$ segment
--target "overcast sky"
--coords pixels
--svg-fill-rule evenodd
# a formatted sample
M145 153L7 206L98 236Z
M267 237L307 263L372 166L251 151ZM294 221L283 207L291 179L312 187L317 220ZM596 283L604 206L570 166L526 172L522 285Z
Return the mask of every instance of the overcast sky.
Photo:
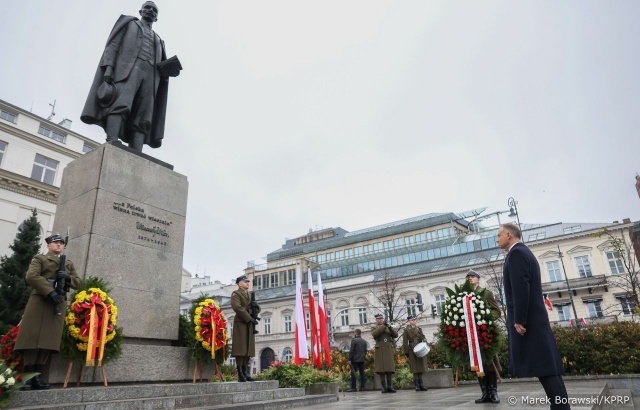
M162 148L143 151L171 164L190 180L184 265L192 273L206 274L227 283L240 274L250 259L263 264L266 254L279 248L285 241L317 228L341 227L351 231L432 212L459 212L485 206L491 212L507 209L507 198L516 197L522 223L581 222L609 222L626 218L640 220L640 200L634 188L640 153L640 2L634 1L288 1L157 1L160 16L153 29L164 39L168 55L178 55L185 70L170 82L166 132ZM34 0L5 3L0 18L0 99L46 117L56 99L55 121L71 118L73 130L102 143L105 138L101 127L83 124L79 118L108 34L120 14L137 15L142 1Z

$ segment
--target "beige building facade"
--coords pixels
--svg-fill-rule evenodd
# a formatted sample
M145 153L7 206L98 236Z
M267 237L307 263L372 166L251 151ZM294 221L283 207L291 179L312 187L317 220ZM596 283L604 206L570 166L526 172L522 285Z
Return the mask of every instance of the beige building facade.
M430 342L440 322L439 312L447 296L446 289L463 283L470 268L482 274L481 285L493 289L500 300L502 262L505 254L496 244L497 227L485 228L474 222L476 214L433 213L352 232L339 228L323 229L289 240L279 249L268 254L266 265L250 263L245 271L253 281L253 289L262 309L253 368L254 373L266 369L272 361L288 361L293 357L294 337L295 276L298 266L301 272L306 305L307 269L312 268L315 294L317 299L317 273L321 275L327 306L332 347L347 351L355 329L361 329L363 338L373 347L373 340L370 333L376 312L384 314L398 327L404 326L408 314L415 314ZM548 312L552 324L566 327L574 317L573 309L589 325L610 320L631 320L634 306L623 285L624 265L614 253L609 238L593 235L605 228L631 246L630 233L634 225L630 220L619 223L565 223L522 225L524 240L538 258L545 293L554 308ZM229 305L222 306L231 328L234 314Z
M94 141L74 132L70 129L72 121L64 120L58 124L0 100L0 245L0 254L6 255L11 253L9 246L14 240L22 222L29 217L33 208L38 210L38 218L42 227L41 238L44 251L44 238L51 233L63 170L70 162L100 145Z

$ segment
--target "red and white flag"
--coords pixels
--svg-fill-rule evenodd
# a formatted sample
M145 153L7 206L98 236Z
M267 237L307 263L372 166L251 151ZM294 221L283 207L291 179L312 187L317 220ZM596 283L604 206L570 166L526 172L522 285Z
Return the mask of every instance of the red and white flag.
M553 311L553 306L551 302L545 294L544 299L544 303L549 311Z
M319 297L318 304L318 308L320 339L320 343L324 351L325 363L326 366L331 366L330 346L329 341L327 326L328 321L327 316L326 305L324 297L320 272L318 270L317 274L318 290Z
M307 342L306 324L301 286L301 271L298 265L296 272L296 292L295 315L295 346L294 359L296 364L299 365L305 360L309 358Z
M311 269L308 269L308 291L311 332L311 346L313 362L316 367L320 369L322 368L322 361L320 353L320 349L318 337L318 331L316 315L315 308L315 302L313 294L313 283L312 278Z

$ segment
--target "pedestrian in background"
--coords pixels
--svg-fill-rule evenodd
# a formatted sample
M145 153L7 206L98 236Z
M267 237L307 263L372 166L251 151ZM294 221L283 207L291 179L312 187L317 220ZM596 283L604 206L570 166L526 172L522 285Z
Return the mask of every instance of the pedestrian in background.
M365 340L361 338L361 330L356 328L353 340L352 338L349 354L349 363L351 367L351 388L346 392L356 392L356 371L358 371L360 375L360 391L364 390L366 381L366 377L364 369L364 365L367 348L367 344Z

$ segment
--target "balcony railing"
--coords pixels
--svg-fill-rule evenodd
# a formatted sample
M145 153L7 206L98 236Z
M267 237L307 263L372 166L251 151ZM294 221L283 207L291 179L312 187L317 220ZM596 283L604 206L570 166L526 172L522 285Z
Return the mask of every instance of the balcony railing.
M584 278L579 278L569 279L569 284L572 290L589 289L594 289L598 287L603 287L607 286L607 281L606 277L603 273L602 275L596 275ZM560 280L562 281L550 282L546 282L542 283L542 289L543 293L561 292L565 292L568 290L566 280Z

